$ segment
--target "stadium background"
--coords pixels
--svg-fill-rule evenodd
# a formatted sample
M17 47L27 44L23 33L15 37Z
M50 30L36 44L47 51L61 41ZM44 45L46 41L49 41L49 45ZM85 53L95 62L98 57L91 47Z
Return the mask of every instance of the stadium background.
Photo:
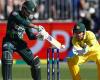
M72 33L72 29L74 25L74 23L78 21L82 21L86 26L87 30L90 30L94 32L95 33L98 40L100 42L100 4L100 0L39 0L39 5L34 17L33 22L35 24L44 26L49 33L51 35L57 39L59 41L66 45L66 49L62 50L60 55L61 65L61 80L68 80L72 79L70 77L71 75L69 74L68 67L65 73L64 69L66 69L66 58L70 52L72 46L70 40L71 42ZM20 9L22 4L25 0L0 0L0 58L1 60L2 52L2 40L4 36L6 31L6 27L7 21L8 16L12 10L15 10ZM51 46L49 42L45 41L38 41L40 40L35 41L31 41L30 42L25 33L24 38L27 42L29 47L32 51L34 55L39 55L41 62L42 72L44 72L46 67L46 48L47 48ZM26 73L29 72L27 69L28 66L24 63L19 55L15 52L14 57L14 63L17 63L13 66L15 67L14 72L15 75L14 76L15 80L25 80L25 79L29 80L31 79L29 74ZM94 63L88 63L82 66L82 74L84 78L84 80L96 80L97 76L96 73L96 67ZM41 75L43 76L47 75L45 74L47 73L43 74ZM43 80L46 80L46 77L44 77ZM24 64L22 65L15 65L17 64ZM26 74L23 74L23 70L25 73ZM21 75L20 77L19 73L23 75ZM87 73L86 75L86 71L88 71ZM0 80L2 79L0 76ZM28 75L27 76L27 77L24 76ZM0 74L1 77L1 72ZM66 76L67 74L67 78ZM0 70L1 71L1 68ZM19 69L19 72L18 71Z

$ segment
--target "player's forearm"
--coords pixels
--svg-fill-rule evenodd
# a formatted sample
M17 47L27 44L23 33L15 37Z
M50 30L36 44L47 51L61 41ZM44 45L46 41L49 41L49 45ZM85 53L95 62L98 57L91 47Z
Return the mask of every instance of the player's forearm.
M29 25L30 28L38 29L38 26L31 23Z
M43 31L41 32L45 31L45 28L44 27L40 25L38 26L30 23L28 26L28 27L36 29L38 32Z

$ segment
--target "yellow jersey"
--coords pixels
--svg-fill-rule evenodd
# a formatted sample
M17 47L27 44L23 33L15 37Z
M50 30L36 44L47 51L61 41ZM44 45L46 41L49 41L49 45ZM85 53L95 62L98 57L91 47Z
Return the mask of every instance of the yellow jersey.
M83 48L85 44L86 45L88 46L88 51L96 51L100 50L100 46L98 42L94 33L90 31L86 31L83 39L84 40L80 40L80 41L74 36L73 35L72 42L73 46L77 48Z

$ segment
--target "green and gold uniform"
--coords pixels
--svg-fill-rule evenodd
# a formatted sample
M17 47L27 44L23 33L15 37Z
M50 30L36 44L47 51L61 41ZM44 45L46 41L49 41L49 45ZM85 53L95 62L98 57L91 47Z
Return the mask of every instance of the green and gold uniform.
M73 37L72 42L73 46L77 48L83 48L85 43L86 46L87 44L87 51L84 55L84 53L81 55L76 55L71 58L68 60L68 64L70 71L72 75L73 80L81 80L80 74L80 70L79 65L89 61L93 61L96 62L98 71L98 80L100 80L100 46L96 38L94 33L90 31L86 31L84 37L84 39L79 41L75 36Z

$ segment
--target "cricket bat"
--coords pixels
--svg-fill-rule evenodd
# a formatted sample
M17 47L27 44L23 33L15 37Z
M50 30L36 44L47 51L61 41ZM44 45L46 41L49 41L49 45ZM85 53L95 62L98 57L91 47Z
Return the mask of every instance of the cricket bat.
M65 48L65 45L63 45L53 37L52 36L48 34L49 33L44 30L42 30L38 33L43 36L45 40L46 39L48 41L54 46L59 49L64 48Z

